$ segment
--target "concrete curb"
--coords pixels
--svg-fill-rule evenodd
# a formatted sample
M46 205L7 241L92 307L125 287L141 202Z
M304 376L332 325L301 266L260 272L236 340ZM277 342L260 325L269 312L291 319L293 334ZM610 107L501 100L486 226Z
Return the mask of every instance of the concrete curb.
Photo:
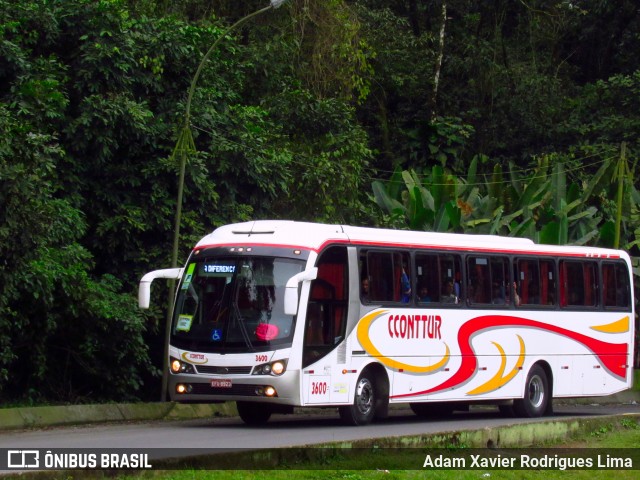
M216 417L224 417L237 416L237 410L234 402L230 402L215 404L181 404L173 402L156 402L150 403L102 404L61 406L25 407L0 409L0 431L16 429L41 428L53 426L66 426L99 423L136 421L183 420ZM574 399L557 399L553 402L557 404L603 405L640 403L640 391L626 391L615 395L604 397L593 397Z
M0 431L4 430L77 425L85 424L134 421L177 420L238 415L234 403L188 405L171 402L159 403L100 404L61 406L23 407L4 409L0 409Z
M593 433L599 429L614 430L615 424L630 421L636 423L640 422L640 414L631 413L576 419L556 419L545 417L545 422L520 423L466 430L454 430L433 434L404 436L337 442L323 445L344 448L461 448L511 448L541 445L545 443L567 441L578 436Z
M436 458L464 458L474 454L483 458L505 457L517 459L519 455L536 456L535 450L552 449L546 456L589 458L599 454L597 448L572 447L573 442L580 446L583 437L603 434L640 425L640 414L634 413L575 419L558 419L546 418L542 422L510 424L506 425L465 430L452 430L426 434L332 442L289 448L269 448L257 450L203 453L185 457L154 460L154 467L159 469L220 470L244 470L248 464L252 470L277 469L303 469L307 468L336 471L346 467L335 463L348 458L350 452L375 451L380 452L381 463L356 464L355 469L363 470L394 471L424 469L425 454ZM401 449L392 453L393 460L385 460L385 449ZM487 471L494 468L478 470L477 477L491 477ZM443 468L454 471L459 468L454 466ZM562 447L576 449L567 453ZM420 452L416 464L414 452ZM354 470L352 464L345 469ZM507 478L517 478L515 473ZM631 458L627 452L625 458ZM526 470L538 470L534 467Z

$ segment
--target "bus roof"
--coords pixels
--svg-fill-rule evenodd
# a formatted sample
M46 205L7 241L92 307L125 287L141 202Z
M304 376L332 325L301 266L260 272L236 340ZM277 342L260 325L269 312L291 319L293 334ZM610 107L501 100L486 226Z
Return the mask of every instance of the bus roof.
M250 245L283 246L307 249L318 251L328 244L335 243L350 243L362 245L444 249L486 252L523 253L533 253L537 254L591 256L599 258L628 256L622 251L595 247L573 246L560 246L536 244L531 239L488 235L464 234L399 230L314 223L283 220L258 220L221 226L197 242L196 248L200 248L219 245Z
M348 238L340 225L332 225L282 220L258 220L248 222L226 225L218 228L200 240L196 246L197 248L222 244L266 245L271 246L287 246L306 249L317 250L329 241L335 241L348 242Z

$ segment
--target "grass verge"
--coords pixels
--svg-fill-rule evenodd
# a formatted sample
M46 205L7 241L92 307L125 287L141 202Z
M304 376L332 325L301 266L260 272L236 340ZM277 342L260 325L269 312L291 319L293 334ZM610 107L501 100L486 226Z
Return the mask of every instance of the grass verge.
M320 449L306 449L306 459L302 449L295 450L294 455L266 458L267 453L249 455L236 459L251 470L221 470L215 459L203 459L181 469L146 472L139 475L118 477L123 479L184 480L201 479L210 480L278 480L299 479L326 480L362 480L369 479L400 480L434 479L451 480L539 479L550 480L563 479L578 480L595 478L609 480L637 480L640 470L640 419L636 417L622 418L616 417L609 423L599 425L561 443L536 445L524 448L510 449L474 449L461 445L444 445L434 449L407 448L325 449L324 455L320 455ZM551 468L510 469L472 468L471 455L476 455L478 463L494 458L506 459L525 455L537 458L541 455L551 461L555 458L573 458L583 462L593 457L592 468L562 469L562 463ZM424 466L427 455L432 455L432 462L439 455L444 458L466 458L465 468L445 468L441 469ZM633 469L627 469L628 464L598 465L597 455L601 456L601 462L608 462L610 458L632 459ZM272 466L264 470L254 469L261 461L268 460ZM515 466L521 466L517 460Z
M164 469L130 474L122 471L85 471L43 472L40 478L63 478L67 480L91 478L116 478L124 480L287 480L291 479L344 480L382 479L387 480L415 480L419 479L450 480L540 479L549 480L563 479L578 480L595 478L609 480L637 480L640 472L640 416L617 416L583 429L579 433L559 443L543 443L521 448L472 448L460 443L445 442L420 448L341 448L330 446L319 448L276 449L271 451L206 455L170 464L153 462L155 467ZM525 465L521 462L523 457L530 458L532 463ZM582 462L582 468L575 468L576 462Z

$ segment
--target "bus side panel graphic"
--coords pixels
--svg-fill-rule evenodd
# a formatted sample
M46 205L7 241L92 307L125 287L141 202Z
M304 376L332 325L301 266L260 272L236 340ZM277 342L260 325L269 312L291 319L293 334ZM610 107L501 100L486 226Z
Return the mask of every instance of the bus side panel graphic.
M611 343L596 339L565 328L521 317L506 315L483 315L465 322L460 328L457 334L461 360L459 368L445 381L434 387L421 391L391 395L392 399L415 397L442 391L463 385L471 379L478 369L478 359L471 343L472 337L477 334L505 328L517 328L532 329L566 337L585 347L593 354L605 371L621 381L625 381L627 372L628 343ZM368 354L377 358L385 365L392 369L425 374L429 374L443 369L451 357L450 348L445 342L446 351L442 358L431 365L425 366L407 364L384 355L384 348L372 341L369 335L370 327L378 320L387 320L388 310L376 310L363 317L358 325L357 337L364 349ZM490 381L466 393L470 395L477 395L493 391L509 382L520 372L524 362L526 347L521 335L516 335L521 346L516 366L505 374L506 364L505 353L499 342L493 341L498 353L502 357L501 366ZM607 325L591 326L593 330L609 333L624 333L629 331L629 316Z

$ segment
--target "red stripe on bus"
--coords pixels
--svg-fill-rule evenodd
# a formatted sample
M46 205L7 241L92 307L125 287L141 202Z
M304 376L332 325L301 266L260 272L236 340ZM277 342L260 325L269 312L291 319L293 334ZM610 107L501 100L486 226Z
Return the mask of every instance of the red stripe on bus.
M328 245L336 243L347 243L356 246L383 247L431 250L439 250L464 253L472 252L491 253L501 253L507 255L533 255L555 257L574 257L585 258L608 259L619 259L621 255L615 254L611 254L584 252L561 252L530 250L520 250L504 248L493 248L477 246L449 246L437 244L424 244L393 242L381 242L357 240L348 241L344 240L337 241L333 240L327 240L315 251L320 251Z
M310 247L297 245L277 244L267 243L249 242L243 243L237 242L232 243L228 243L212 244L200 245L193 248L194 251L199 250L210 248L247 248L260 247L279 248L283 248L297 250L305 250L318 251Z
M346 244L356 246L398 248L424 250L430 251L435 250L464 253L494 253L509 255L531 255L553 257L569 257L603 259L621 259L620 255L616 254L595 253L587 252L559 252L536 250L521 250L483 247L479 246L449 246L437 244L424 244L393 242L383 242L356 240L339 239L328 239L316 248L304 245L266 243L262 242L240 242L213 244L208 244L195 247L194 250L219 247L262 247L296 249L313 251L319 253L329 245L338 244Z
M604 342L573 331L552 325L528 319L512 316L488 315L475 318L465 323L458 332L458 342L461 350L460 354L462 359L460 367L452 377L435 387L418 392L395 395L390 398L404 398L432 393L455 387L467 382L478 368L478 361L470 342L471 336L481 331L509 327L525 327L543 330L570 338L584 345L597 357L606 370L623 381L626 377L625 369L620 366L626 362L628 354L628 344L616 344Z

